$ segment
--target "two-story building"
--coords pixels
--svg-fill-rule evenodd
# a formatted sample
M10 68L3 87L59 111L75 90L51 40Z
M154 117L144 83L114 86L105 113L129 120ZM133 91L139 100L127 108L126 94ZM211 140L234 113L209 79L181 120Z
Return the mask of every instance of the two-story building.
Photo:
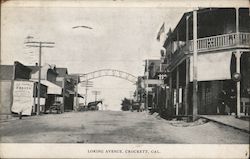
M74 110L74 106L75 90L76 82L72 76L68 75L68 71L67 68L57 68L57 71L58 75L56 81L57 84L63 88L63 99L64 111L70 111Z
M145 69L144 76L142 79L144 83L145 101L145 109L154 111L156 109L158 100L158 87L163 84L163 80L161 78L160 80L158 74L162 71L162 67L161 60L155 59L147 59L145 62Z
M242 115L249 115L249 110L248 106L250 98L250 26L250 17L249 8L205 8L197 10L197 29L195 30L197 33L197 70L198 92L198 114L237 114L237 110ZM167 65L168 76L165 82L169 87L167 94L169 94L166 100L168 104L166 106L171 115L192 115L193 111L192 97L193 93L193 54L194 50L193 33L193 12L187 12L182 17L173 31L170 30L163 46L166 50L164 64ZM236 82L232 80L232 76L240 72L241 78L240 82ZM226 96L222 97L221 92L226 91ZM221 105L223 99L226 103L225 105ZM241 107L236 107L241 101Z
M61 102L61 103L63 102L62 98L63 94L63 88L58 85L57 85L56 81L58 74L56 66L54 65L45 64L45 65L41 67L41 84L47 86L47 95L45 99L41 98L40 101L42 100L43 101L44 99L45 106L41 105L41 108L40 108L42 112L46 112L50 107L52 105L57 101ZM31 79L29 80L37 82L38 81L38 77L39 71L38 66L28 66L33 70L34 70L32 74L31 75ZM37 97L35 100L37 105Z

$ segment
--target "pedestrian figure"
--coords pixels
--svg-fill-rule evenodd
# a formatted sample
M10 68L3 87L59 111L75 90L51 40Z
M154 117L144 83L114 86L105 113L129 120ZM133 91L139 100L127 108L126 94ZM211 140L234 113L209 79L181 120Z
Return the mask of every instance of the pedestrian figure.
M229 104L228 102L230 110L230 114L235 113L236 113L236 93L234 89L232 88L231 88L228 94L229 96L229 102L228 100Z
M227 101L226 97L227 99L227 94L225 90L222 90L219 94L219 114L224 115L225 115L225 111L227 103L226 99Z

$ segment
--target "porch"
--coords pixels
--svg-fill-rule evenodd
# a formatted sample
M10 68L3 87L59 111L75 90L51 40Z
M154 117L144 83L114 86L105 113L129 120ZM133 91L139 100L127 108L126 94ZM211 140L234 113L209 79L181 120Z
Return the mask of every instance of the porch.
M215 36L208 37L204 38L199 38L197 41L197 46L198 52L205 52L221 50L227 49L240 48L249 48L250 44L250 33L242 33L242 32L237 34L237 33L226 34ZM193 40L190 40L189 43L188 47L190 52L193 52Z

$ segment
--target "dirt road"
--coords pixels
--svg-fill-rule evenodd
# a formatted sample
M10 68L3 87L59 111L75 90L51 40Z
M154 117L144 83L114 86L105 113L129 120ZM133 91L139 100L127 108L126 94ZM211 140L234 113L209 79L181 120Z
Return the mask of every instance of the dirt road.
M156 117L153 115L149 115L144 112L131 112L109 111L96 111L94 112L70 112L62 114L48 114L40 116L25 117L21 120L13 120L5 122L1 122L0 132L1 136L1 142L7 143L11 143L15 142L20 143L197 143L206 144L210 143L214 144L223 143L221 144L234 143L232 144L241 143L249 143L249 134L235 129L210 122L194 126L177 126L166 120Z

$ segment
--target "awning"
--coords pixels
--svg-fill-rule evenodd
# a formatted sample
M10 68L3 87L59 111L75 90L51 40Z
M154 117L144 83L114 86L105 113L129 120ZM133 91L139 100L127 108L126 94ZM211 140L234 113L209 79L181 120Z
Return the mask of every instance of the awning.
M48 94L60 94L58 95L62 94L62 88L59 86L49 81L45 80L41 80L41 83L48 86L47 93Z
M47 90L47 94L54 94L61 95L62 93L62 88L59 86L49 81L45 80L41 80L41 84L46 85L48 87ZM37 80L31 80L37 82L39 81Z
M230 68L231 62L232 52L220 52L216 53L198 54L198 62L197 67L198 71L197 75L198 81L205 81L218 80L222 80L231 79L231 73ZM190 81L193 81L193 56L191 56L190 59Z

